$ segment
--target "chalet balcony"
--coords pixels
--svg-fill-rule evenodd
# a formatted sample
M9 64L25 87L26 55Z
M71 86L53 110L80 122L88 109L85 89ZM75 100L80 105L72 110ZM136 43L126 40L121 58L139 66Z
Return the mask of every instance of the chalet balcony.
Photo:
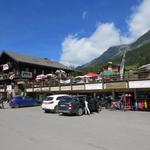
M132 76L129 74L123 77L125 78L122 80L120 80L118 76L118 78L105 78L100 81L95 80L91 80L88 82L76 82L73 80L69 83L61 83L57 82L57 83L48 82L48 79L47 81L35 82L30 82L26 85L27 91L28 92L57 92L76 91L80 92L93 91L103 91L117 89L123 90L134 89L149 89L150 91L150 78L145 74L142 75L144 76L140 76L136 74L132 74ZM146 79L145 77L146 75ZM50 83L52 84L49 84Z
M95 78L91 78L87 81L88 80L75 80L74 78L70 79L70 82L66 82L62 80L59 80L45 79L37 81L35 80L29 81L25 81L24 84L25 88L27 91L28 92L63 92L76 91L80 92L93 91L103 91L117 89L123 90L134 89L149 89L150 91L150 74L148 73L139 74L134 72L135 73L129 73L124 75L123 79L121 80L119 75L117 76L111 76L104 77L100 80L96 80ZM4 92L4 85L2 84L0 84L1 89L0 92Z

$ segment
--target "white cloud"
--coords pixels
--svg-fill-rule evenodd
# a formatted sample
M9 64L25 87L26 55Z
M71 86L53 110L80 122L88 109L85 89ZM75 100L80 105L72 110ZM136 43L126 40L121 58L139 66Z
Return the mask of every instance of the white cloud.
M140 4L140 5L135 7L134 10L134 11L130 18L128 22L129 26L129 30L131 34L132 37L135 38L139 37L140 36L150 29L150 18L149 20L150 14L150 0L143 0Z
M63 63L67 65L74 65L76 66L84 63L88 61L93 59L101 54L112 45L120 44L120 39L119 32L115 27L113 23L107 23L103 24L99 24L95 32L88 38L82 38L80 39L76 36L68 35L70 36L66 37L62 45L63 53L62 57L61 58L61 63Z
M143 0L140 4L139 6L136 6L128 21L129 30L130 36L122 36L120 33L119 29L116 28L114 23L107 23L99 24L96 29L94 33L90 36L86 38L85 37L81 38L77 37L79 36L70 35L65 38L62 44L62 53L61 57L60 62L66 65L72 65L76 66L81 65L88 62L93 59L99 56L104 52L111 46L117 45L120 44L127 43L131 42L144 33L150 28L150 19L149 21L150 11L149 7L150 5L150 0ZM82 17L86 16L86 12L85 14L83 13Z

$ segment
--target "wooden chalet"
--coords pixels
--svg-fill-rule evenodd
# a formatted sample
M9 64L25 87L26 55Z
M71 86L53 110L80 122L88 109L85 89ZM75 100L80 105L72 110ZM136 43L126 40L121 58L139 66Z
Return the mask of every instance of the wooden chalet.
M54 73L59 69L63 70L67 73L69 73L73 71L68 67L61 64L60 63L49 60L46 58L35 58L33 57L20 54L10 51L3 51L0 56L0 82L5 81L5 83L16 80L21 79L34 80L37 75L42 74Z
M120 65L111 64L113 63L111 62L107 62L109 63L101 68L100 69L101 72L106 71L111 71L115 73L119 73L120 69Z

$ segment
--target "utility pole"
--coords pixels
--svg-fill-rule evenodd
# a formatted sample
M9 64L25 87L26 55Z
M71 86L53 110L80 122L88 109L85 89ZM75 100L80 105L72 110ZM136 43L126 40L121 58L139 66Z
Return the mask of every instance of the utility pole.
M123 55L122 60L120 66L120 80L123 80L124 74L125 61L126 51L126 49Z

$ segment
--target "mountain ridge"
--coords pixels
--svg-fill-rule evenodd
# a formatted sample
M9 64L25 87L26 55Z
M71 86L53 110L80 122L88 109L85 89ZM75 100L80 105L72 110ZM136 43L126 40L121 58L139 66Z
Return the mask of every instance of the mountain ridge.
M147 30L149 31L145 33L136 40L133 42L129 44L125 44L114 46L112 46L106 50L103 54L89 62L81 66L80 66L76 68L80 70L90 67L103 63L108 62L109 60L114 58L117 57L121 56L125 51L132 51L132 50L142 46L143 45L150 42L150 30Z

